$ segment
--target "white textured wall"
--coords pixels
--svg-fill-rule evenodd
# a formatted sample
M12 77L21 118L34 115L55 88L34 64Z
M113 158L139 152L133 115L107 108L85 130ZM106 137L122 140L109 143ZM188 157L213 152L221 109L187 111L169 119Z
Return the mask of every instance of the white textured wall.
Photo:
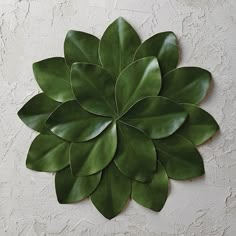
M200 236L236 236L236 88L235 84L236 76L236 0L230 0L49 0L0 0L0 236L11 235L33 236L38 235L78 235L84 236L91 235L138 236L155 235L168 236L175 235ZM181 65L193 65L203 67L211 71L214 77L214 83L208 97L202 104L217 120L221 127L221 133L199 149L203 155L206 169L206 176L190 181L171 181L171 188L169 197L163 210L159 213L152 212L132 202L122 214L110 221L102 217L88 200L72 205L59 205L56 200L54 188L54 179L52 175L30 171L25 166L25 159L30 144L36 134L29 129L20 121L16 115L17 110L30 98L39 91L32 73L31 64L35 61L50 57L63 55L63 42L66 32L70 29L86 31L100 36L111 21L120 16L124 16L136 29L143 39L161 31L172 30L178 35L182 52Z

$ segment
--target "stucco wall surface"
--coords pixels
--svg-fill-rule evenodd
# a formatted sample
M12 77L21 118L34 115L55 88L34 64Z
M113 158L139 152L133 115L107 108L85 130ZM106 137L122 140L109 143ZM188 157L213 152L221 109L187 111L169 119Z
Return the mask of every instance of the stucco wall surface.
M236 74L236 0L93 0L0 0L0 236L11 235L33 236L76 235L86 236L93 235L120 236L124 235L141 236L155 235L166 236L223 236L236 236L236 88L235 84ZM155 213L140 206L132 201L124 211L117 217L110 221L101 216L88 200L72 205L61 205L57 203L54 187L54 179L52 174L40 173L28 170L25 166L25 160L29 146L36 134L28 128L18 119L16 112L26 101L40 91L33 77L31 66L33 62L50 57L63 55L63 43L66 32L70 29L85 31L92 33L100 37L108 24L120 15L130 22L144 39L158 32L172 30L177 34L182 52L180 66L187 65L199 66L211 70L214 80L210 93L201 106L213 115L221 126L221 132L199 149L205 159L206 176L190 181L171 181L169 197L163 210L159 213Z

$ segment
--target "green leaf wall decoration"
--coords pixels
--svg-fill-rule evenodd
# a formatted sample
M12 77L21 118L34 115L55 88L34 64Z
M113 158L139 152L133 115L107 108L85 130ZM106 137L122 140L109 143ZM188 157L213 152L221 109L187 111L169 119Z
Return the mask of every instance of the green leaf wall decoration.
M187 67L177 68L179 53L177 38L173 32L165 32L157 34L141 43L138 35L129 23L122 18L118 18L107 29L100 40L94 36L80 31L69 31L66 37L64 45L64 58L58 57L46 59L32 64L36 80L43 92L37 95L27 102L18 112L19 117L27 126L40 133L33 142L29 150L26 162L27 167L33 170L48 172L56 172L55 183L57 199L62 204L74 203L91 196L92 202L99 212L109 219L118 215L132 198L144 207L157 211L162 209L168 197L168 179L185 180L204 175L204 162L196 147L209 139L219 130L219 126L211 115L197 106L206 96L212 78L210 72L196 67Z

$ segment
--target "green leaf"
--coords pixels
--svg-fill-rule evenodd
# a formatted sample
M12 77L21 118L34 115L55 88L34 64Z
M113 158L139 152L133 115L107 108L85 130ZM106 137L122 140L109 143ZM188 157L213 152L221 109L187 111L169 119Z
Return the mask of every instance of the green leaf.
M179 52L178 48L177 39L174 33L172 32L163 32L155 35L143 42L137 50L135 54L135 60L146 57L153 56L157 57L161 69L162 75L164 75L168 72L176 68L178 64L179 56Z
M117 124L113 123L104 131L100 135L93 139L86 142L80 143L73 143L70 150L70 159L71 167L73 175L80 176L85 176L93 174L103 169L110 163L114 156L116 150L117 144L117 138L116 125Z
M161 76L159 66L156 58L152 57L144 58L137 61L129 65L120 75L117 81L116 87L115 89L117 105L119 114L124 113L135 103L139 100L145 97L158 95L161 87Z
M71 172L70 167L68 167L56 173L55 179L55 183L56 191L58 202L62 204L73 203L80 201L87 197L95 190L99 183L101 178L101 172L98 173L93 175L82 177L76 177L71 174Z
M66 37L64 44L64 50L65 58L66 62L69 67L75 62L85 62L95 64L100 64L98 53L98 49L100 40L96 37L90 34L83 32L70 30L67 34Z
M168 177L164 168L160 162L158 160L157 168L154 176L151 182L149 183L143 183L135 181L133 181L131 198L141 205L152 210L157 211L159 212L163 207L166 201L168 194Z
M110 118L94 115L90 113L85 110L75 101L68 101L59 106L50 116L46 123L47 125L54 134L66 140L74 142L80 142L89 140L96 137L98 135L112 122Z
M120 17L116 20L108 27L104 33L100 42L99 52L100 58L102 64L111 74L116 80L122 70L133 61L134 54L141 42L137 34L130 24L126 22L123 18Z
M146 136L140 131L132 127L127 125L122 122L118 122L118 137L119 143L118 141L117 149L114 161L117 166L123 174L129 177L138 181L145 182L150 181L152 178L156 169L156 153L154 145L151 139Z
M30 147L27 158L26 162L26 166L30 169L38 171L51 172L55 172L64 168L69 165L69 150L70 144L64 140L61 139L53 135L44 135L40 134L35 138Z
M18 111L18 115L23 122L29 127L36 131L43 133L48 133L47 129L48 130L45 124L49 116L49 115L61 104L51 99L44 94L40 93L32 98Z
M106 70L99 66L85 63L75 63L72 67L71 74L71 78L72 88L76 98L82 107L88 111L100 115L109 116L113 116L116 112L116 108L114 92L115 82L111 76Z
M187 117L187 113L181 106L166 98L162 97L148 97L141 100L134 105L121 119L126 123L142 131L152 139L157 139L166 137L172 134L183 124Z
M201 156L195 147L190 141L179 135L173 135L167 138L159 140L155 140L154 143L158 152L158 157L164 167L166 171L168 176L173 179L180 180L184 180L189 179L200 176L204 174L204 166L203 161Z
M188 103L197 104L201 102L206 95L211 81L211 73L201 68L195 67L182 67L172 71L167 74L163 79L163 83L160 95L180 103Z
M194 105L188 104L181 104L188 113L189 115L186 121L182 127L178 130L178 134L179 134L185 137L191 141L196 145L199 145L203 143L213 136L219 129L219 126L213 117L208 113L202 109Z
M55 58L51 58L40 61L33 64L33 69L36 80L43 92L49 97L54 100L59 102L63 102L74 99L74 95L73 95L70 83L70 72L65 62L64 58L56 57Z
M111 219L120 213L123 209L127 203L130 197L131 191L131 180L124 176L117 168L112 162L106 169L104 169L100 183L95 191L91 194L91 199L94 205L101 214L106 218Z

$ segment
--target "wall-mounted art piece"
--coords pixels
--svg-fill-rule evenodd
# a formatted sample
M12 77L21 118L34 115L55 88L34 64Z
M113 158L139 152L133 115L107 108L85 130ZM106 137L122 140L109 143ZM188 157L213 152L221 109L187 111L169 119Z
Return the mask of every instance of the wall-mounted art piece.
M43 92L35 96L24 105L18 113L19 117L27 126L40 133L34 140L29 148L26 165L29 169L46 172L55 172L55 188L58 201L63 204L75 203L89 197L93 204L102 215L109 219L118 215L126 206L130 198L145 207L158 212L163 208L168 196L168 179L185 180L204 175L204 165L203 160L196 147L209 139L218 131L219 127L217 123L211 115L197 105L205 98L212 79L210 72L204 69L196 67L178 67L179 51L176 35L172 32L165 32L156 34L142 43L138 35L131 25L122 18L119 18L109 25L100 39L90 34L78 31L69 31L65 38L64 49L64 57L56 57L43 60L33 64L34 77Z

